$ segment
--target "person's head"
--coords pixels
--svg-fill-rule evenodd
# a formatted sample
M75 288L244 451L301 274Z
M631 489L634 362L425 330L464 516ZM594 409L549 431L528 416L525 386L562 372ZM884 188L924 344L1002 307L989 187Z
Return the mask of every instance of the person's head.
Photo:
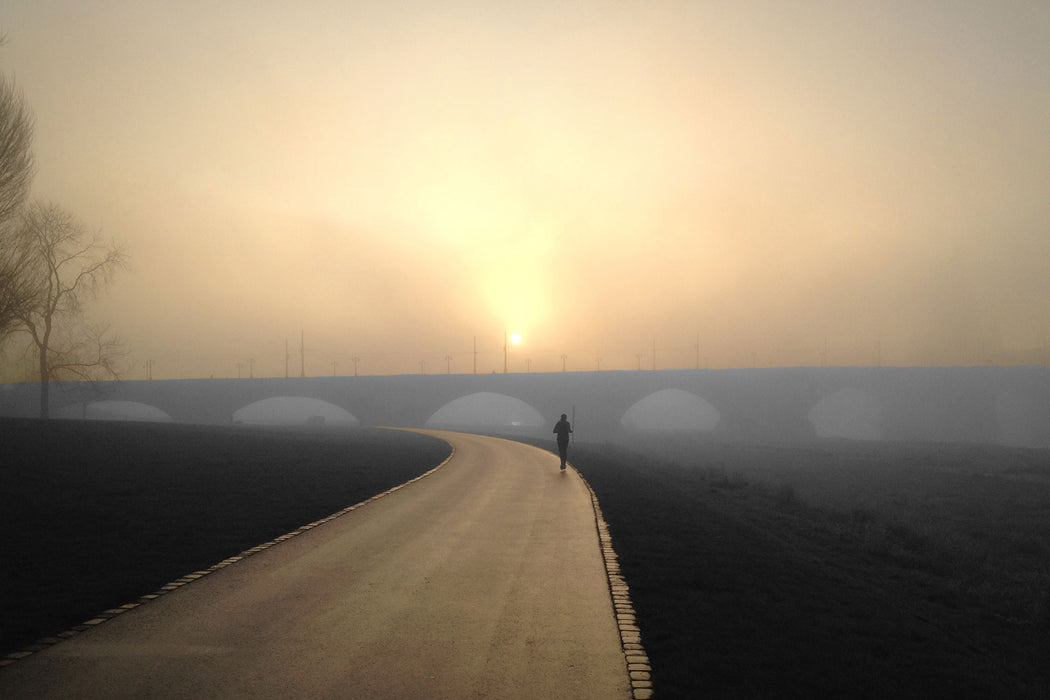
M566 420L567 419L567 415L563 413L562 415L561 413L561 418L562 420Z

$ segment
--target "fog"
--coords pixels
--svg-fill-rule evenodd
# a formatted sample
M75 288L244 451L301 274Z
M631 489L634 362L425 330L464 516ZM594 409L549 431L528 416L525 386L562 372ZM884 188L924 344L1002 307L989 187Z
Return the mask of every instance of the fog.
M89 312L126 339L130 378L502 372L692 367L1027 364L1046 362L1048 330L1050 131L1050 7L1041 2L801 3L579 2L549 10L526 3L187 2L164 3L9 0L0 7L0 70L15 80L36 114L34 196L53 200L125 245L133 263ZM9 350L3 380L16 381L27 371ZM520 345L507 344L507 332L521 333Z

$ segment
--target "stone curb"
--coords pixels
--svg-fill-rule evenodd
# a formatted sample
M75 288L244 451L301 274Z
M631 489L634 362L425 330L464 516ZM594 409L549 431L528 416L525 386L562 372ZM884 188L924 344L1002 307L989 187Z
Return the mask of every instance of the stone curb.
M455 456L455 447L447 458L438 465L426 472L401 484L311 523L305 525L265 543L258 545L219 562L206 569L187 574L163 586L155 592L141 596L134 602L107 610L84 622L51 637L46 637L19 651L10 653L0 659L0 669L95 627L115 617L149 602L223 568L349 513L431 475L450 461Z
M655 697L652 681L649 660L641 641L641 633L630 597L627 582L621 573L608 526L601 511L597 496L590 484L570 462L570 465L584 483L590 493L613 606L619 631L626 669L631 682L633 700L649 700Z

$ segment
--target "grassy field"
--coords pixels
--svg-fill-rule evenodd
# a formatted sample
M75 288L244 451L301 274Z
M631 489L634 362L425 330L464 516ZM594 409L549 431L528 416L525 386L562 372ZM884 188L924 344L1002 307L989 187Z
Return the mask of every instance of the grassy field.
M446 443L422 435L375 429L346 430L265 428L0 419L0 656L89 619L99 612L134 600L186 574L201 569L396 486L438 465L451 452Z
M633 596L659 697L873 697L1050 697L1050 464L1050 451L952 445L871 443L747 444L678 441L665 439L622 446L575 444L569 457L596 490ZM378 430L339 431L2 420L0 424L0 603L3 654L71 625L414 477L445 459L447 445L418 435Z
M979 446L832 442L801 445L720 444L665 440L634 444L631 451L612 446L576 446L570 458L596 490L634 599L660 697L857 697L1050 698L1050 452Z

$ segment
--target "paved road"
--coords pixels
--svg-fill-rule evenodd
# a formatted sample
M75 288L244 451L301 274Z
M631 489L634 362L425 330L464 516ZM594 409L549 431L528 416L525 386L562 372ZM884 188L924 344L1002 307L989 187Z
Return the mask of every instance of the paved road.
M455 457L432 475L347 514L225 568L0 671L0 698L169 698L630 698L630 684L625 668L587 489L574 472L560 473L555 455L517 443L465 434L433 432L454 444Z

